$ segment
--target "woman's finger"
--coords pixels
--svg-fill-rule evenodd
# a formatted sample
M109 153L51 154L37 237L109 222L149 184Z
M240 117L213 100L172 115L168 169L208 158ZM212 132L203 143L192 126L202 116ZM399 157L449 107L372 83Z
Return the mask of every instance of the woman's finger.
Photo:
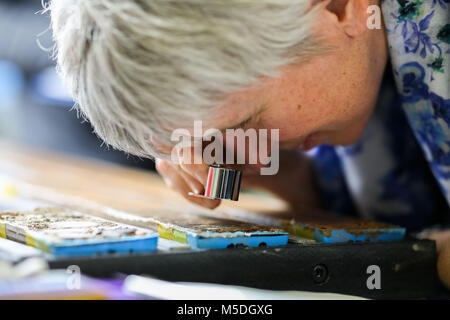
M156 164L157 169L163 178L167 186L181 194L185 198L191 202L196 204L210 209L214 209L220 204L220 200L215 200L195 197L189 196L189 192L195 192L193 188L189 184L185 178L181 173L181 169L176 165L164 160L159 160ZM200 189L200 186L196 187Z
M450 238L447 238L446 241L441 243L440 245L440 249L438 253L438 259L437 264L438 274L441 281L450 291Z
M179 165L184 171L198 180L198 182L204 185L206 181L209 167L204 163L195 163L195 152L194 148L186 149L178 148ZM198 156L199 160L201 160L201 156Z
M204 190L204 186L203 183L201 183L192 175L181 168L178 168L179 172L190 187L192 192L196 193L197 194L203 194Z

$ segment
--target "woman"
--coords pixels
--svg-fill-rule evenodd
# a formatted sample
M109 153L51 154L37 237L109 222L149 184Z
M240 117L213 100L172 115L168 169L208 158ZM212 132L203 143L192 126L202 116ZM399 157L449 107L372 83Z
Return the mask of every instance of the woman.
M192 128L194 120L202 120L209 128L280 129L280 170L276 176L246 175L245 183L272 191L295 206L299 204L325 207L337 212L355 212L363 216L407 226L412 230L422 230L448 221L450 197L450 13L450 0L389 0L379 1L357 0L231 0L225 1L193 0L149 1L65 0L51 3L52 24L58 49L58 63L62 74L84 114L91 122L97 134L113 147L141 156L163 158L172 150L171 132L177 128ZM189 191L202 192L208 166L157 160L157 168L167 183L195 203L211 208L220 205L218 201L187 197ZM450 287L450 234L444 230L426 234L438 240L440 277ZM368 21L377 10L373 6L381 7L385 24L381 28L369 29ZM301 152L316 147L312 159Z

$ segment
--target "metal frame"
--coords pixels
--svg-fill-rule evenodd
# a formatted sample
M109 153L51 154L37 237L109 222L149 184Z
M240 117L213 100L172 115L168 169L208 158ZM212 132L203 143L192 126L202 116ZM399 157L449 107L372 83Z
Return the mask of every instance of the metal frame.
M297 290L351 294L369 298L385 299L406 298L449 298L450 296L441 285L438 278L436 268L437 255L434 240L409 240L387 243L310 244L290 244L286 247L266 248L240 248L216 250L205 250L178 252L159 252L151 254L120 255L100 256L96 257L59 259L49 258L50 268L64 268L74 264L78 265L83 273L98 277L107 277L118 273L129 274L143 274L170 281L204 282L236 285L275 290ZM370 265L379 265L381 273L381 289L368 289L366 282L371 274L366 271Z

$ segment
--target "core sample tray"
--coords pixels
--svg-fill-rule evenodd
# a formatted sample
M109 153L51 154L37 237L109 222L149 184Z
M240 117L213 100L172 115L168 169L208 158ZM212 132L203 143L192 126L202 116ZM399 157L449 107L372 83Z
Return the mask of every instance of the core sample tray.
M158 232L161 238L172 240L189 245L192 249L215 249L237 247L256 247L260 246L265 247L282 246L288 244L288 233L278 228L268 226L264 226L220 217L207 216L190 212L185 212L170 210L165 210L160 213L153 213Z
M0 237L29 245L56 256L74 256L98 254L115 253L151 252L157 249L158 235L152 231L111 221L74 211L68 211L54 208L50 209L46 208L29 211L0 211Z
M313 240L301 241L292 238L287 245L270 247L243 247L237 246L220 249L199 250L175 241L160 239L156 252L156 235L145 229L131 227L120 223L114 223L120 231L113 228L110 234L107 227L100 233L108 239L93 241L97 239L74 239L77 228L67 228L47 215L48 221L42 221L42 215L39 210L19 214L10 211L0 213L0 233L4 237L41 248L32 253L25 252L12 262L18 262L30 256L41 256L46 260L51 269L65 269L72 265L78 265L83 274L98 277L113 277L118 274L144 274L168 281L195 282L203 282L247 286L257 288L277 290L295 290L351 294L371 298L448 298L439 282L436 270L436 251L434 241L409 238L395 242L320 243ZM378 266L381 273L381 289L374 289L367 285L370 275L369 266ZM85 221L86 215L70 212L63 220ZM59 232L59 237L54 238L49 234L53 228ZM18 250L5 242L4 249ZM108 220L94 218L93 221L101 224ZM82 254L91 252L100 252L105 254ZM92 226L92 234L98 228ZM163 249L164 242L169 249ZM35 224L35 219L39 219L39 224ZM70 242L62 236L70 237ZM127 247L118 246L125 243ZM4 259L13 260L11 256ZM135 233L130 236L131 229Z

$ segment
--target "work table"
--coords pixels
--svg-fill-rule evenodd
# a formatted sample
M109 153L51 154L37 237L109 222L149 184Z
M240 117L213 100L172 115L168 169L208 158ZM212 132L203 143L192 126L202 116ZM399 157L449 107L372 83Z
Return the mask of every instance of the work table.
M407 239L403 241L388 243L323 244L291 241L286 247L209 250L168 250L146 255L90 257L63 259L48 258L51 268L63 268L75 263L88 275L104 277L118 272L132 274L150 274L164 280L208 282L239 285L276 290L299 290L353 294L373 298L418 298L443 296L436 272L436 255L434 241ZM0 141L0 194L46 202L56 205L79 209L102 216L107 208L141 217L147 217L157 210L173 209L182 210L192 210L231 217L241 217L247 214L255 221L285 214L286 208L284 203L266 195L243 193L238 203L226 201L218 210L210 211L191 205L179 195L168 189L156 173L123 167L103 162L43 151ZM379 265L383 273L383 290L371 290L366 287L367 274L365 269L372 264Z

